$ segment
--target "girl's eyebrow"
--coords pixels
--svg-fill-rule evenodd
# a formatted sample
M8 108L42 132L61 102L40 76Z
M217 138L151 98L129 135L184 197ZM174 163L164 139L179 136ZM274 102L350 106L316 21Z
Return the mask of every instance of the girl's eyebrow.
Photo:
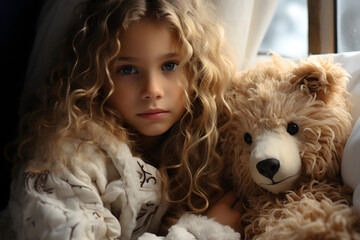
M126 56L120 56L116 59L119 61L125 61L134 62L139 60L141 58ZM159 57L156 58L160 59L167 59L177 57L179 56L179 54L175 52L170 52L172 53L167 53L159 56Z
M138 59L134 57L120 56L116 59L119 61L128 61L133 62L137 60Z
M160 58L158 59L165 59L177 57L179 56L179 54L175 52L173 53L168 53L158 57Z

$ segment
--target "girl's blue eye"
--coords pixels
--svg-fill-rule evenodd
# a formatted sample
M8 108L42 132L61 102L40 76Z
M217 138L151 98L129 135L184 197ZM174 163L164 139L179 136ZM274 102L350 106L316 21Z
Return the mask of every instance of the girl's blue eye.
M134 74L137 73L137 69L136 71L135 67L131 66L123 66L117 71L120 73L126 75Z
M167 62L169 63L165 63L162 67L162 70L165 71L173 71L177 68L178 64L174 62Z

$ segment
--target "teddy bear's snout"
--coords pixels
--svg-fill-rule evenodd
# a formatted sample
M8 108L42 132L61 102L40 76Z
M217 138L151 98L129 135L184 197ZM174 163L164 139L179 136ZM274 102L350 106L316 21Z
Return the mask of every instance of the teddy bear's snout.
M249 168L252 179L257 184L275 194L289 190L299 175L302 164L298 146L298 139L284 131L283 128L261 131L260 134L254 134L251 152L249 158Z
M280 161L274 158L268 158L257 163L256 166L257 169L260 174L272 180L273 180L273 176L277 173L280 167Z

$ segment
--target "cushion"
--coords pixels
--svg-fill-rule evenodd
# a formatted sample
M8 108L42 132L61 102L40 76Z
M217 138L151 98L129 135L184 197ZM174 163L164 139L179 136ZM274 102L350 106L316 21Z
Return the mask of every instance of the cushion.
M354 189L353 202L354 206L360 214L360 116L360 52L346 52L348 53L334 54L333 56L335 62L341 63L351 76L351 78L348 84L348 89L351 94L350 100L352 104L352 109L351 113L353 118L353 129L351 134L345 146L343 154L341 173L343 178L344 182L350 186Z

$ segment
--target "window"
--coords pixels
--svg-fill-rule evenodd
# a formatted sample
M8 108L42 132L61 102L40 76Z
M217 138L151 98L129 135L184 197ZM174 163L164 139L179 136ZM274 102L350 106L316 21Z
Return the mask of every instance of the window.
M337 52L360 51L360 17L359 13L360 7L360 0L338 0L336 4L337 8Z
M267 54L270 49L285 57L294 58L307 56L309 54L336 53L352 51L360 51L360 15L358 12L360 8L360 0L280 0L277 8L260 48L259 55Z
M306 56L308 53L308 21L307 0L280 0L269 27L260 47L260 55L267 54L271 50L285 57L294 58Z

